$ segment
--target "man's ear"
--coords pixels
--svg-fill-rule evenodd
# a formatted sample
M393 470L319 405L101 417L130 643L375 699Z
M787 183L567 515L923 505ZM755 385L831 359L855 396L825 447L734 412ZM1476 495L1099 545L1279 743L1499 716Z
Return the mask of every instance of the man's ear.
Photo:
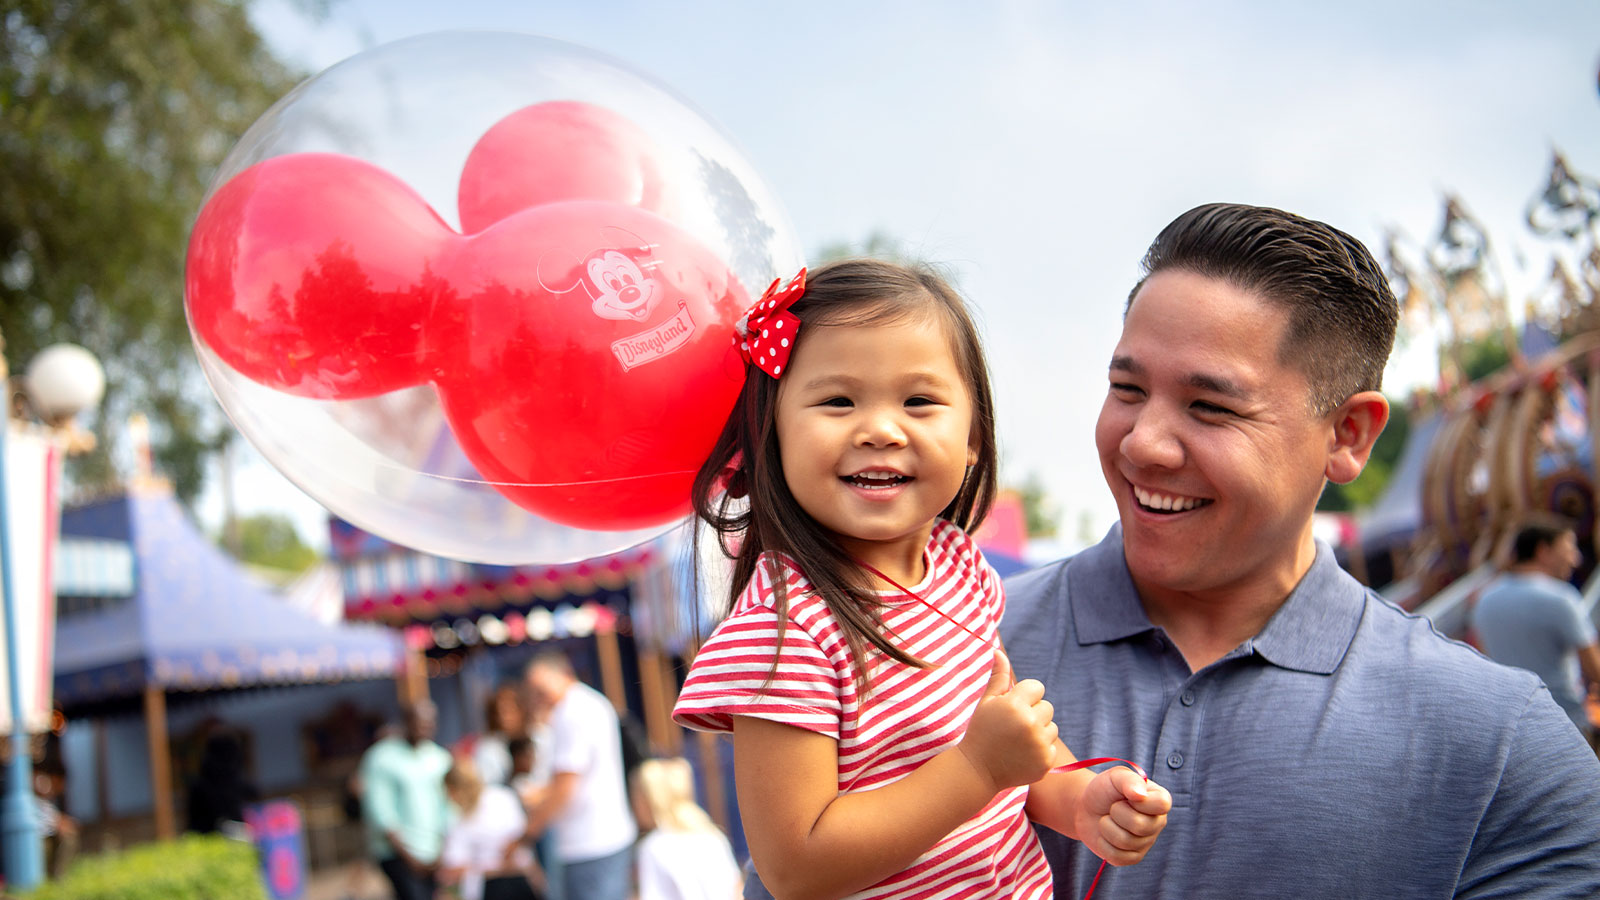
M1341 484L1348 484L1360 475L1369 458L1375 443L1388 420L1390 411L1389 403L1382 393L1377 391L1363 391L1351 396L1330 415L1330 443L1325 475L1330 481Z

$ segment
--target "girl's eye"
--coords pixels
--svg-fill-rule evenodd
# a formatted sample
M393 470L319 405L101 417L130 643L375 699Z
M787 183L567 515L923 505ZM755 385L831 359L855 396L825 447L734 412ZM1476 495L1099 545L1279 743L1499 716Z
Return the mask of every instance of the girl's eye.
M826 400L820 405L841 408L850 408L853 404L849 399L844 397L833 397Z
M905 405L909 407L918 407L934 405L935 401L931 398L918 396L909 398L905 401Z

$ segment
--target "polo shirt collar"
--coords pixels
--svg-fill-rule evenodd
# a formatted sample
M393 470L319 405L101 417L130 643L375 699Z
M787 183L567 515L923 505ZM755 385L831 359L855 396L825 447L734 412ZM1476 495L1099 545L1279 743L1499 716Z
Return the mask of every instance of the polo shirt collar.
M1115 524L1100 543L1076 555L1067 568L1068 590L1078 642L1083 645L1115 641L1155 630L1145 612L1123 557L1120 524Z
M1342 661L1358 628L1365 605L1365 589L1338 566L1330 546L1319 540L1313 565L1263 629L1246 647L1278 667L1318 674L1332 674ZM1123 558L1120 525L1115 525L1101 542L1076 556L1067 568L1068 594L1079 644L1105 643L1135 636L1155 630L1145 612Z

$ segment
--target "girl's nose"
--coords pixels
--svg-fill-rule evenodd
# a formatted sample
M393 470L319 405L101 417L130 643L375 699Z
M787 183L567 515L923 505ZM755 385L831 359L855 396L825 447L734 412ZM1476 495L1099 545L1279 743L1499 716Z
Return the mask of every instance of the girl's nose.
M906 434L898 417L890 411L878 411L868 410L863 417L857 438L858 443L863 446L880 447L903 446L906 442Z

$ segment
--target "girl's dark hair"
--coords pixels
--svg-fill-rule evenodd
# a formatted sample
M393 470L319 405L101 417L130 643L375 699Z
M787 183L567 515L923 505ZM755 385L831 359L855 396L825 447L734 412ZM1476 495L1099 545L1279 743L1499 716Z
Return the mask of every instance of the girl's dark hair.
M783 554L794 561L839 623L856 666L856 685L867 688L865 656L870 645L900 663L926 665L891 642L882 632L879 600L868 573L799 505L786 484L777 438L776 413L780 381L749 365L744 386L716 444L694 480L692 494L695 513L717 532L722 551L735 562L728 609L749 583L763 554ZM939 516L970 532L986 518L995 496L998 469L992 393L978 332L962 298L933 270L870 259L853 259L830 263L809 274L804 295L790 307L801 322L796 344L805 341L807 327L891 324L931 316L943 323L973 407L971 434L978 455L957 495ZM773 560L771 569L781 648L788 608L784 577Z

